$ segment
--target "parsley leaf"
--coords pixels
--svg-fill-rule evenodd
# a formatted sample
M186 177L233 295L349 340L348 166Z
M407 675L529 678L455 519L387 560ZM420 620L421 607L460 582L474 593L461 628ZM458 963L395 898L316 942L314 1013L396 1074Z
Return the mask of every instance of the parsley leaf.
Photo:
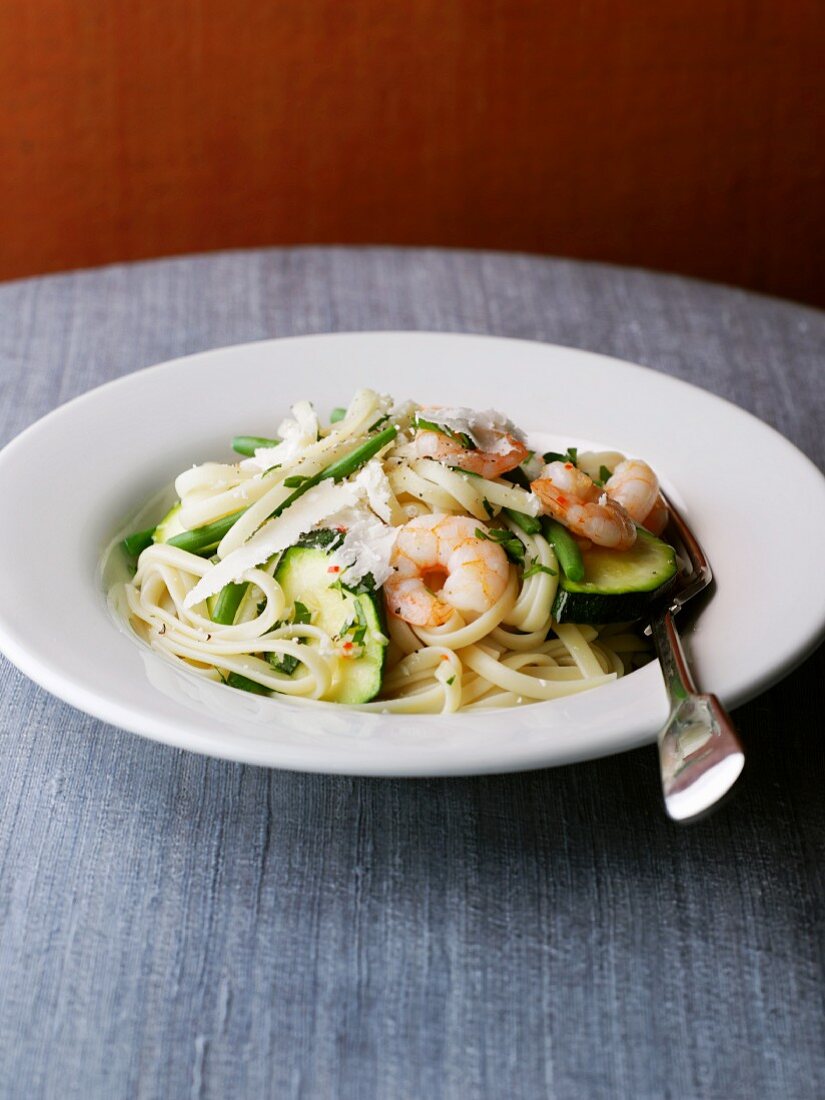
M570 463L575 466L577 462L578 451L576 447L569 447L564 455L558 452L549 451L543 454L543 459L545 463L560 461L566 463Z
M344 539L344 534L336 529L320 528L309 532L299 537L296 545L326 550L329 553L340 546Z
M268 663L277 671L290 676L294 673L301 662L292 654L286 654L280 655L276 653L270 652L267 656Z
M352 642L353 646L364 647L368 627L368 623L359 600L354 600L354 616L346 625L337 637L340 640L346 639Z
M510 530L493 528L486 532L479 528L475 528L475 537L500 544L510 560L517 564L523 564L525 555L524 545Z
M519 486L527 491L531 491L531 481L520 464L519 466L510 471L506 472L502 475L503 479Z
M375 582L372 573L367 573L359 580L351 585L342 580L337 582L341 589L355 596L375 592Z
M294 611L292 621L296 624L305 625L311 623L312 614L308 608L301 602L296 600L294 603Z
M351 625L352 641L358 645L363 645L364 643L368 625L359 600L354 601L355 619Z
M477 450L475 445L468 435L453 430L444 425L439 424L433 421L425 419L416 413L413 417L413 426L417 429L433 431L443 435L457 442L466 450Z
M544 565L534 560L530 565L525 568L523 575L524 579L537 574L544 573L552 576L556 576L557 572L551 568Z

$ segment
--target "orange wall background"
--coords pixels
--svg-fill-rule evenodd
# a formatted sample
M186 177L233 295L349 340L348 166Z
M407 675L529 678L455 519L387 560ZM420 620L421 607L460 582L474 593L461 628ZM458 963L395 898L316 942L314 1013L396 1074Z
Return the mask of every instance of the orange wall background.
M717 279L823 304L825 144L823 81L825 6L817 0L639 0L563 3L528 0L5 0L0 5L0 278L151 256L238 246L311 242L379 242L519 249L649 266Z

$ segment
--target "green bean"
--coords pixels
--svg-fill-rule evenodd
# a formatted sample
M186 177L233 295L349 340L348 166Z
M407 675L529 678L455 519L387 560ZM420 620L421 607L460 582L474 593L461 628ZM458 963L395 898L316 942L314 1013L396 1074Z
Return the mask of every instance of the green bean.
M281 441L276 438L272 438L249 436L235 436L232 441L232 448L238 453L247 456L253 456L255 452L258 448L266 448L275 446Z
M152 544L155 527L136 532L123 539L121 545L126 554L131 558L137 559L140 555L142 551Z
M207 525L184 532L169 539L167 544L201 556L208 556L217 546L221 540L243 513L247 509L242 509Z
M537 534L541 532L541 522L535 517L505 506L504 512L523 532L529 535Z
M248 588L248 582L230 583L222 588L216 601L211 617L212 621L219 624L228 625L233 625L239 607Z
M332 408L329 419L330 423L333 424L339 422L345 418L347 412L346 408L340 407Z
M318 481L329 478L338 481L349 476L365 463L396 437L397 433L397 427L391 425L328 467L318 475Z
M581 551L575 539L568 529L555 520L546 517L541 521L545 537L553 546L560 566L567 577L573 582L582 582L585 578L585 572L584 563Z
M396 437L397 431L396 426L390 426L335 462L303 481L267 518L276 518L312 487L327 479L339 481L353 473ZM167 544L205 557L211 553L234 524L247 509L242 509L205 526L184 532L169 539Z
M398 428L390 426L329 466L310 477L295 489L293 493L272 512L269 518L274 518L280 515L308 490L324 480L330 479L339 481L349 476L365 463L396 437Z

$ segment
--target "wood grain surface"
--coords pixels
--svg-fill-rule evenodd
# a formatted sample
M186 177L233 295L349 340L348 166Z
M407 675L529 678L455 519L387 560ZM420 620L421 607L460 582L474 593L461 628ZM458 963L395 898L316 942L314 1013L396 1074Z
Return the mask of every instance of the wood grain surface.
M413 0L404 4L373 0L174 0L4 0L0 8L0 278L196 250L297 242L391 242L516 249L644 265L702 276L823 303L825 145L822 70L825 6L812 0L783 4L738 0L549 3L545 0Z

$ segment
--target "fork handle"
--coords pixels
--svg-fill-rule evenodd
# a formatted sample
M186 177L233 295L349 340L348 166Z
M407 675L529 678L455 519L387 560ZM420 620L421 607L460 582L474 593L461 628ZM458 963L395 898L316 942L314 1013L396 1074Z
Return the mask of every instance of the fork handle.
M731 720L715 695L697 693L673 618L669 609L651 621L651 634L662 669L671 706L670 718L658 737L662 786L666 810L672 819L684 822L704 814L724 796L739 776L744 765L744 752Z

